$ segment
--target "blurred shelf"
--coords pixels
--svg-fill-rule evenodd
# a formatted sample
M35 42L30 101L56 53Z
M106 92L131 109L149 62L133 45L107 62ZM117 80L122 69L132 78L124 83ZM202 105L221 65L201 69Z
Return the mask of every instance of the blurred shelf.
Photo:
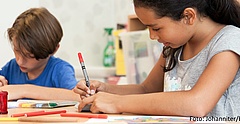
M134 14L132 15L128 15L128 27L127 27L129 32L134 31L144 30L148 28L138 19L138 17Z
M116 68L114 67L86 67L88 75L90 79L103 79L110 76L114 76L116 72ZM75 75L77 79L81 79L84 78L82 70L80 67L74 67L75 71Z

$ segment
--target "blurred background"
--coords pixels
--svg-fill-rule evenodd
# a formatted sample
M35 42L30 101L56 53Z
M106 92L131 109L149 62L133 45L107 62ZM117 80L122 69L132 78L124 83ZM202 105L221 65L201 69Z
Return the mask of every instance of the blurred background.
M83 77L78 58L77 53L82 51L82 53L89 76L92 79L103 79L110 76L116 76L116 67L104 67L102 62L103 58L103 52L105 47L107 43L106 36L104 33L104 28L113 28L115 31L117 28L117 24L128 25L129 21L129 15L134 15L134 10L132 0L66 0L0 0L0 50L1 48L0 57L0 67L4 66L8 61L14 57L11 47L7 39L6 31L13 23L17 16L27 9L34 7L46 7L59 21L63 29L64 33L62 40L60 44L60 48L54 56L59 57L67 61L74 66L76 73L77 78L80 79ZM150 60L150 64L147 66L149 71L153 65ZM124 73L118 75L122 76L126 75L126 72L122 72ZM146 65L148 61L144 61L145 65ZM129 67L133 67L130 64ZM139 27L138 25L135 27ZM136 19L135 15L134 18Z
M0 45L1 49L0 56L0 68L7 63L10 59L14 57L11 47L6 37L6 30L11 26L18 15L24 11L32 7L45 7L59 20L62 26L64 33L59 49L55 56L59 57L71 63L76 69L80 67L77 55L78 52L82 52L87 67L90 73L92 71L96 72L94 78L99 76L96 74L113 73L114 68L104 68L102 64L103 50L107 43L104 34L104 28L109 27L116 28L116 23L120 23L127 24L127 15L134 13L132 4L132 0L70 0L1 0L0 9ZM79 72L80 74L83 72Z

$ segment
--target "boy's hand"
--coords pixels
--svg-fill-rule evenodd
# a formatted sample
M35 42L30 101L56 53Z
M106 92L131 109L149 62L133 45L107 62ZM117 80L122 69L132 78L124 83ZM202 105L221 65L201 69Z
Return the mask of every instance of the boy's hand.
M8 85L8 81L4 78L6 77L0 75L0 87L6 85Z

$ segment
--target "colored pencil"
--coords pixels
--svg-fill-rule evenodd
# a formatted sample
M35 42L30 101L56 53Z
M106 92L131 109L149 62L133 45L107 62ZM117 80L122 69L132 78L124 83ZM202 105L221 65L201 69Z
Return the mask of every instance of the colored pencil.
M22 117L18 119L18 121L23 122L79 122L82 121L78 118L69 118L55 117Z
M70 118L54 117L18 117L20 118L14 117L1 117L0 120L0 122L17 122L15 121L24 122L80 122L81 120L82 119L76 118Z
M60 113L60 116L65 117L76 117L91 118L96 118L107 119L108 117L108 115L106 114L97 114L83 113Z
M21 113L12 114L11 117L18 117L25 116L25 114L38 113L46 112L43 110L40 111L29 112Z
M36 113L28 113L24 115L27 117L35 116L48 115L55 114L66 113L66 110L57 110L55 111L48 111Z

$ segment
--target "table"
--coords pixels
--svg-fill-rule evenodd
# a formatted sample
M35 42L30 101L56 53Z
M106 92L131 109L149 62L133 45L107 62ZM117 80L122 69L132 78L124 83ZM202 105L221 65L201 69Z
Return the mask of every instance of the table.
M43 110L46 111L64 110L66 110L68 112L75 112L77 113L76 109L72 106L68 106L70 107L65 107L50 109L29 108L12 108L8 109L8 114L0 114L0 118L3 117L11 117L12 114L21 113L30 112ZM43 117L47 119L51 117L56 118L57 118L61 119L62 117L58 114L54 114L50 115L37 116L33 117L36 118ZM0 124L6 124L11 123L9 124L16 123L22 124L29 123L34 123L32 122L28 122L8 121L2 122L4 121L0 121ZM88 118L81 118L81 122L84 122L88 120ZM38 123L45 123L43 122L35 122ZM30 118L34 118L32 117L27 117Z
M152 116L136 115L124 113L125 114L108 114L108 119L94 119L75 117L61 117L60 114L45 115L32 117L24 117L27 118L40 119L44 119L47 121L43 122L35 121L30 122L16 121L0 121L0 124L33 124L31 123L38 124L44 124L54 123L69 124L69 123L74 124L118 124L128 124L126 121L127 120L135 119L135 121L130 121L133 122L129 124L131 124L136 123L137 118L138 119L155 118L160 118L166 123L170 121L173 121L170 123L174 123L175 121L179 121L183 123L190 123L190 122L189 118L185 117L164 116ZM75 107L74 106L70 106L68 107L63 107L51 109L47 109L31 108L14 108L8 109L8 114L0 114L0 118L7 117L11 117L12 114L20 113L37 111L42 110L48 111L65 110L68 112L66 113L79 113ZM54 120L62 120L62 122L50 122L48 121L53 119ZM125 120L123 121L111 121L111 119L114 120L115 118ZM227 123L225 122L215 122L216 123ZM151 119L152 123L154 123L154 119ZM90 113L88 112L83 112L86 113ZM203 123L207 123L209 122L205 122ZM211 122L211 123L215 123L213 122ZM233 122L228 122L231 123Z
M46 120L46 122L31 122L13 121L0 121L0 124L16 124L14 123L23 124L33 124L31 123L43 124L48 123L46 124L53 123L63 123L70 124L68 123L75 124L75 123L79 124L88 123L96 123L94 122L99 123L96 121L105 120L105 121L98 122L101 124L109 123L111 124L111 122L106 122L108 120L104 119L98 119L94 120L94 118L92 121L88 122L89 118L71 117L61 117L60 114L52 114L50 115L46 115L30 117L25 117L28 118L35 118L33 119L40 118L40 119L42 118L46 119L63 120L68 122L47 122L50 120ZM50 109L32 108L12 108L8 109L8 114L0 114L0 118L6 118L11 117L12 114L20 113L31 112L44 110L45 111L51 111L62 110L66 110L68 114L69 113L79 113L75 107L74 106L71 106L67 107L62 107ZM128 116L128 114L124 115L120 114L111 114L112 117L117 116ZM127 124L124 122L112 122L114 124ZM90 113L88 112L83 112L86 113ZM74 121L76 122L71 122ZM69 119L69 122L68 121Z

